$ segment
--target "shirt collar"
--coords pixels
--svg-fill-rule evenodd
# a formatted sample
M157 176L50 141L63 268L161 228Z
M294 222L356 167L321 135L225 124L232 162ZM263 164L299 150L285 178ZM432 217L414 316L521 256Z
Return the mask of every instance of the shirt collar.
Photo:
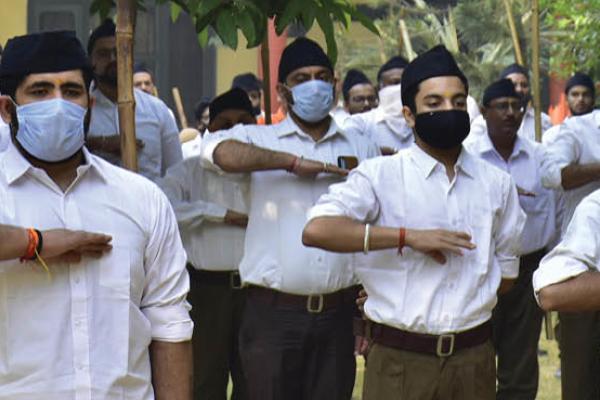
M19 151L13 143L11 142L2 157L2 162L5 176L8 184L10 185L31 171L40 170L30 164L27 160ZM82 149L84 157L84 163L77 168L77 180L89 170L93 170L103 180L107 182L106 178L102 172L97 160L85 147Z
M486 131L485 135L481 135L478 145L477 150L479 154L484 154L495 153L498 157L502 158L494 146ZM515 158L522 153L526 156L530 156L532 149L527 145L526 140L522 139L519 135L517 135L512 152L510 158Z
M294 134L312 139L309 135L302 131L302 129L297 125L289 114L279 125L281 130L277 133L278 137L282 137L287 136ZM339 128L335 121L335 119L331 117L330 120L330 125L326 134L317 142L322 142L327 140L337 135L345 135L343 131Z
M443 169L444 168L442 164L424 151L415 143L410 147L413 160L423 175L423 179L427 179L438 166ZM455 170L463 173L472 179L475 175L478 167L476 166L472 156L463 147L455 165Z

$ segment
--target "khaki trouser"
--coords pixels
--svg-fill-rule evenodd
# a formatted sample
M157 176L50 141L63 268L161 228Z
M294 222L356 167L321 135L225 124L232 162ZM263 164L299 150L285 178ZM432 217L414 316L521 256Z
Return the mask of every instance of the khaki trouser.
M495 353L492 343L489 341L481 345L459 351L447 358L441 358L436 356L406 351L388 347L375 343L369 353L364 385L363 400L495 400L496 382Z

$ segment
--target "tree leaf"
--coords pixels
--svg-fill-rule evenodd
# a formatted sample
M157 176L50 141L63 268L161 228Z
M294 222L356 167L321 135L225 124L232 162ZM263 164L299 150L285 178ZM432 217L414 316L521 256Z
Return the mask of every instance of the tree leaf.
M237 49L238 41L238 33L233 14L230 8L226 7L221 9L216 18L216 24L213 26L217 34L221 39L225 45L233 49Z
M335 64L337 57L337 45L335 39L335 34L332 19L328 13L321 7L316 7L316 18L319 25L324 34L326 40L327 46L327 53L333 64Z
M198 33L197 36L200 46L204 48L208 44L209 36L208 28L205 28L205 29Z
M175 22L176 22L182 10L182 9L177 3L173 2L172 1L170 8L171 21L174 23Z

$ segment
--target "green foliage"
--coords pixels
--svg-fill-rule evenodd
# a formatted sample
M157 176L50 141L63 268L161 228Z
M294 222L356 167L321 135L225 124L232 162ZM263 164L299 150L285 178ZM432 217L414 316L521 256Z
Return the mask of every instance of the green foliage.
M545 20L549 28L548 34L550 50L552 55L550 59L550 66L553 71L564 76L567 76L577 71L583 71L591 73L598 77L600 73L600 61L597 54L600 37L600 0L541 0L541 6L547 9Z
M326 40L328 53L334 62L337 58L337 44L335 40L335 25L339 25L347 30L352 20L358 22L374 33L378 33L377 27L370 19L360 12L351 0L290 0L286 1L276 0L156 0L157 4L171 3L171 19L176 20L183 11L190 15L194 23L200 44L206 46L209 36L209 30L215 33L226 46L236 49L238 45L238 31L242 32L247 41L249 48L255 47L261 44L267 34L267 23L269 18L274 18L276 31L280 35L290 24L298 24L308 31L316 22L323 32ZM90 11L101 15L107 15L115 4L114 0L94 0ZM137 0L141 6L144 0Z

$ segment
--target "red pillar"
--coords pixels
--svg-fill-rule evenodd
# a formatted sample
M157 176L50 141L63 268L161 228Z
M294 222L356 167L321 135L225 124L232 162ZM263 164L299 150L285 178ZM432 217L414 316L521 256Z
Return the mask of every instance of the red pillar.
M565 93L566 81L565 79L557 77L556 75L552 74L550 78L549 88L550 102L548 113L554 125L562 123L565 118L570 115Z
M288 35L286 30L281 36L277 36L273 19L269 20L268 30L270 54L269 58L270 62L271 80L271 84L269 89L271 94L271 113L273 114L279 109L279 102L277 98L276 86L278 81L278 68L282 53L287 44ZM263 79L262 64L260 54L260 48L257 53L258 63L258 69L260 78Z

